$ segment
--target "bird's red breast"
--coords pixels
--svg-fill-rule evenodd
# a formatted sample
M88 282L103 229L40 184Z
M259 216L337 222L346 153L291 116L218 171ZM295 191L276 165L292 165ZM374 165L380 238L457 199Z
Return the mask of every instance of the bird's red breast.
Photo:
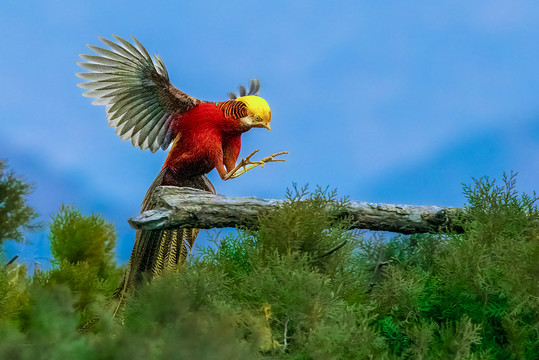
M227 168L234 165L239 155L241 144L240 138L242 131L237 120L226 116L221 106L209 102L199 104L187 112L177 116L173 121L174 132L178 134L168 154L164 167L168 167L181 177L195 176L207 173L224 161Z

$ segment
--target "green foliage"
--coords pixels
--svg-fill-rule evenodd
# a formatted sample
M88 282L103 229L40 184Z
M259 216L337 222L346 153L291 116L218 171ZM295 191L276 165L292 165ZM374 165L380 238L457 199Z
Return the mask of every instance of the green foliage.
M114 254L116 243L116 232L113 224L108 222L100 214L94 214L90 216L83 216L78 209L68 206L62 206L57 214L52 217L49 235L52 253L54 258L52 262L56 265L65 264L75 264L81 262L86 262L90 267L95 268L98 274L103 276L109 267L114 266Z
M95 316L96 306L101 306L107 302L120 281L123 272L115 264L115 259L116 232L113 224L108 222L99 213L88 216L82 215L78 209L68 206L62 206L56 215L52 217L49 236L51 247L53 269L46 272L37 274L34 278L34 282L48 288L63 285L68 286L75 298L74 305L76 310L80 312L80 325Z
M28 282L25 277L26 273L26 266L15 266L14 264L0 268L0 322L5 321L11 321L16 323L20 320L18 315L29 305L29 296L27 290Z
M464 187L469 204L466 208L467 220L464 226L466 233L461 237L450 237L445 254L437 259L435 267L440 280L441 290L448 295L441 305L445 308L443 315L449 318L456 318L463 313L468 314L473 323L483 324L481 348L488 349L498 356L521 358L534 358L530 355L539 353L539 343L537 332L539 321L539 232L539 213L535 203L538 197L525 195L519 197L515 189L515 173L503 178L503 185L499 186L487 178L476 180L473 188L469 186ZM514 337L517 332L520 336Z
M345 242L350 242L353 247L354 234L347 232L351 225L351 219L336 219L334 214L338 213L338 209L348 204L348 199L337 200L336 191L329 192L325 189L317 188L314 193L309 194L307 186L300 189L294 183L294 191L287 191L286 197L287 201L282 204L278 211L269 212L259 218L260 228L251 234L256 237L259 244L259 249L263 258L273 258L275 253L283 255L298 253L305 254L311 257L313 264L319 267L327 267L339 253L322 260L325 255L337 246Z
M33 190L33 185L29 184L21 177L17 176L11 171L7 170L6 166L4 161L0 160L0 248L5 240L23 241L23 230L30 231L37 230L40 226L31 222L37 217L34 209L26 203L26 198Z
M173 359L460 359L536 359L539 352L539 217L534 196L519 195L514 191L515 176L510 174L500 187L485 177L464 188L468 200L463 221L464 234L422 234L394 237L386 241L379 235L369 237L350 230L351 220L334 217L337 208L346 204L346 199L338 200L334 192L318 188L313 193L294 187L281 207L260 217L257 229L242 229L236 234L214 239L215 245L200 249L179 274L169 274L140 287L135 297L130 298L120 321L111 320L107 300L121 274L113 263L114 229L99 216L84 216L73 208L62 208L51 222L51 242L55 248L55 267L50 271L26 280L13 266L0 274L0 358L27 359L39 358L122 359L168 358ZM82 335L75 330L94 313L103 318L90 333Z

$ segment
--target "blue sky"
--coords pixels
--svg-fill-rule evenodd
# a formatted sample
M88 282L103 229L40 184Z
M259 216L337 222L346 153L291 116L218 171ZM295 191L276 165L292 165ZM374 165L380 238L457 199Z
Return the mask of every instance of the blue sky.
M285 150L290 152L287 164L271 164L232 181L222 182L214 170L209 176L220 194L282 198L292 183L329 186L358 201L463 206L462 184L485 175L499 179L504 171L519 171L519 189L528 193L538 189L539 159L539 3L535 1L463 1L335 1L331 2L293 1L172 1L151 5L146 1L6 1L0 9L0 80L0 158L6 158L10 167L37 185L29 200L45 223L62 203L74 204L87 214L98 212L117 224L118 236L118 260L127 261L135 236L125 220L137 214L145 191L161 167L167 154L143 152L120 140L106 124L104 107L93 106L76 85L78 53L90 53L85 44L100 45L96 36L135 35L151 53L160 52L174 86L200 99L218 101L254 76L262 81L262 95L272 107L272 132L256 128L243 136L242 156L259 147L262 155ZM25 261L46 262L48 244L45 231L29 236L26 244L9 244L8 252L22 254Z

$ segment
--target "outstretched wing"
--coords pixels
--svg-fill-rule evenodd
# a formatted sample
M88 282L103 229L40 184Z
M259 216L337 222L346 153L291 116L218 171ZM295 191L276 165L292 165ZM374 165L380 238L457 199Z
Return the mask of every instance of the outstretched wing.
M97 98L91 104L98 105L106 105L107 118L110 126L116 128L116 133L123 140L131 139L132 144L144 150L149 148L153 153L160 148L166 149L177 134L174 133L172 123L175 115L183 113L202 102L177 89L170 83L167 71L161 58L157 55L152 59L146 50L138 40L132 36L135 45L118 36L113 35L118 43L99 37L102 42L111 50L88 44L88 47L99 55L79 55L88 62L77 62L80 67L92 71L75 74L79 77L90 81L78 84L81 88L89 90L82 95L88 97Z
M240 97L242 97L248 95L253 95L258 96L261 88L261 84L259 80L257 79L251 79L249 89L248 93L245 87L246 86L240 85L238 89L239 97ZM229 92L228 96L230 100L235 100L238 96L233 92Z

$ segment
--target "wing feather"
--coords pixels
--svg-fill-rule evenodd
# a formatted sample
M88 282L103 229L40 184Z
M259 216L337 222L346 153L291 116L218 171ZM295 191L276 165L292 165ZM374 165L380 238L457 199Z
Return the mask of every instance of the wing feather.
M126 49L132 54L134 58L141 60L147 61L149 59L145 59L142 53L134 46L126 40L119 36L115 35L112 36L123 45L125 49Z
M135 57L132 56L134 55L121 46L107 39L100 37L98 37L101 41L119 54L123 55L124 56L128 59L136 64L138 64L139 63Z
M96 53L115 60L126 63L126 64L130 63L134 65L135 63L133 62L128 58L120 54L101 47L96 46L92 45L87 45L88 48Z
M144 150L148 147L153 153L160 148L166 149L178 134L174 133L173 120L178 116L199 104L201 100L192 97L176 88L170 83L167 70L160 56L156 55L152 58L142 44L132 35L132 42L118 36L112 35L117 42L98 37L109 49L92 45L87 45L95 54L79 56L86 62L76 63L90 72L76 73L77 76L87 81L77 85L88 91L82 95L95 98L92 104L106 106L106 116L110 126L116 128L116 133L124 140L131 139L132 144Z
M138 146L142 149L144 150L148 148L150 143L154 141L155 137L151 135L156 129L158 133L159 129L156 127L149 126L148 122L147 124L139 129L134 130L136 134L139 134ZM153 114L154 116L158 116L158 114L154 113Z
M163 127L159 132L156 142L156 143L152 144L154 150L151 151L156 151L159 147L160 146L164 151L169 146L173 138L172 133L173 132L166 131L167 128L172 121L172 116L168 116L165 121L165 123ZM178 133L177 136L179 135Z
M141 43L132 35L131 36L132 40L134 41L137 47L141 53L147 59L145 60L152 62L151 57L147 51Z
M150 122L154 119L153 118L157 117L161 118L162 114L162 111L159 107L155 106L154 107L145 109L141 115L141 119L137 122L133 123L134 127L134 132L135 134L139 132L143 129L149 126L149 128L158 127ZM136 144L139 145L141 144Z
M120 67L121 65L116 66L114 67L100 64L92 63L77 62L77 65L88 70L96 72L107 73L111 75L120 75L127 76L131 75L129 71L130 70L125 70Z
M109 58L102 56L91 55L85 54L81 54L80 57L84 60L98 64L119 68L126 71L132 71L132 69L136 69L136 65L128 62L120 62L117 60Z
M106 105L108 104L108 100L104 98L98 98L94 100L93 100L91 104L94 105L100 106L101 105Z
M145 97L145 93L146 92L134 89L130 92L120 97L112 104L110 108L107 112L107 119L111 120L115 118L119 115L125 113L130 106L134 104L133 102L137 100Z
M180 134L174 134L173 132L167 131L165 133L163 142L161 146L161 149L165 150L176 137L182 135ZM170 127L170 123L171 124L173 119L172 116L167 119L167 123L168 123Z
M144 115L144 119L137 123L133 129L134 135L132 139L133 145L139 147L144 151L147 147L143 148L142 145L146 139L147 140L150 133L153 129L157 129L159 132L159 126L162 126L162 123L155 126L150 121L155 117L162 115L162 111L158 108L151 110Z
M145 108L147 109L145 102L141 102L131 109L126 112L124 116L127 120L125 121L124 130L120 134L121 138L125 134L127 129L131 129L139 122L143 119L143 111ZM152 109L160 104L152 104ZM121 139L124 140L124 138Z

